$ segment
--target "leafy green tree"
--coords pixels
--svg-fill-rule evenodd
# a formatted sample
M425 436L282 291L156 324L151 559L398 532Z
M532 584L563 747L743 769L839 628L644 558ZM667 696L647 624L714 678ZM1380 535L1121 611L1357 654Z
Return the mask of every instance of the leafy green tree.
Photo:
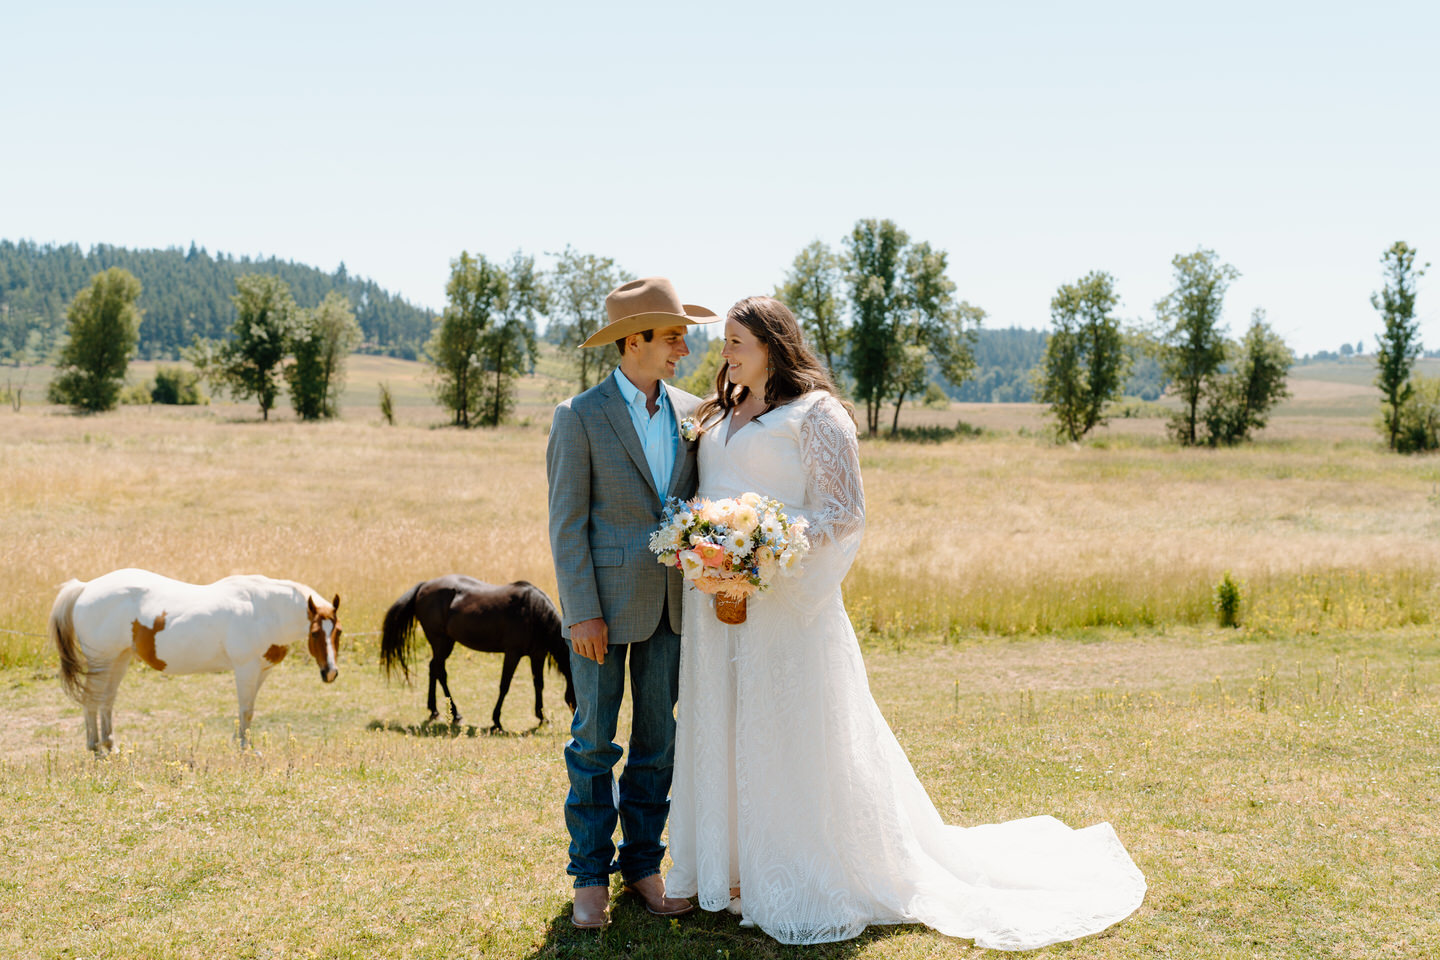
M263 420L267 420L279 392L283 362L288 352L297 309L287 284L276 277L263 274L246 274L235 279L236 293L232 298L237 313L231 329L232 339L221 344L199 341L185 354L207 378L239 399L252 398L258 402Z
M1045 356L1039 369L1037 399L1049 405L1058 437L1075 443L1096 426L1105 424L1105 404L1121 399L1131 361L1119 320L1111 314L1119 299L1111 275L1095 270L1074 284L1061 284L1051 302L1051 315L1054 329L1047 341Z
M1377 338L1377 385L1383 394L1383 426L1391 450L1398 450L1404 408L1413 394L1410 378L1415 361L1422 351L1415 310L1417 280L1426 270L1415 268L1416 250L1403 241L1397 241L1382 256L1386 281L1384 289L1371 297L1372 306L1382 315L1384 328Z
M1225 362L1225 330L1220 322L1227 285L1241 274L1232 266L1220 263L1214 251L1200 249L1189 255L1177 255L1172 259L1176 287L1155 306L1163 328L1162 339L1164 350L1162 367L1184 407L1172 420L1172 432L1181 445L1195 445L1200 439L1200 406L1206 383Z
M126 270L111 268L92 277L90 285L75 296L67 312L69 338L62 348L49 392L52 402L64 403L79 411L96 412L112 409L118 401L129 361L138 343L141 314L136 304L142 289L140 281Z
M119 397L119 404L124 405L150 405L156 402L153 397L155 384L153 380L145 380L140 382L127 384L122 387Z
M498 426L514 407L514 378L533 370L537 355L536 316L547 309L549 292L542 275L535 267L534 257L516 252L506 271L496 321L482 336L484 378L482 390L481 423L486 426Z
M717 337L706 341L705 351L699 358L693 370L685 376L674 381L675 386L692 394L703 397L714 393L717 372L722 361L721 352L724 345L723 338Z
M191 365L199 381L208 384L215 390L226 389L227 385L222 369L222 356L225 342L205 337L197 337L192 343L180 350L181 358Z
M786 304L800 322L807 336L832 373L838 372L835 364L844 349L846 331L843 325L843 279L841 258L824 242L815 240L797 254L782 282L775 290L775 298Z
M483 356L485 335L502 309L501 304L507 295L508 278L502 265L488 260L482 255L474 257L463 251L451 264L451 275L446 288L448 303L425 350L435 371L437 400L451 412L454 426L471 427L472 413L478 418L483 392Z
M1412 392L1408 401L1401 410L1399 428L1395 449L1403 453L1425 452L1440 449L1440 378L1421 376L1414 376L1410 382Z
M854 382L855 398L864 405L867 435L874 436L878 431L879 412L889 393L897 371L904 359L900 328L904 296L903 282L904 254L910 237L892 221L868 219L857 222L845 242L846 281L850 292L852 323L849 333L848 367Z
M891 220L859 220L845 241L844 274L849 291L852 322L847 335L847 358L856 398L865 405L867 434L877 434L880 408L893 401L892 435L898 427L899 412L906 399L924 393L930 363L944 379L957 386L973 371L976 329L985 314L978 308L954 300L955 285L945 275L947 255L925 243L912 245L909 236Z
M452 412L454 425L468 427L473 423L497 426L514 406L514 378L533 367L537 351L535 317L547 307L548 289L532 258L516 252L508 266L479 255L473 257L464 251L453 263L447 290L449 302L426 349L437 376L436 394L440 402Z
M897 433L900 412L905 399L923 395L928 384L932 364L942 378L952 384L960 384L974 371L974 342L985 311L966 303L955 303L955 284L946 276L947 254L922 241L906 250L900 334L902 351L887 396L893 403L891 435Z
M195 371L176 366L160 365L157 369L153 385L150 391L150 401L157 404L178 405L197 405L207 402L199 386L199 376Z
M584 391L611 373L619 358L612 350L580 349L579 345L608 322L604 300L612 290L636 278L631 274L619 268L611 258L579 253L568 246L559 256L548 282L551 293L551 311L546 338L561 347L563 353L571 359L576 373L579 390Z
M1263 309L1256 308L1251 325L1241 342L1227 345L1228 370L1212 376L1205 386L1206 404L1203 418L1207 433L1206 442L1212 446L1237 444L1248 439L1253 431L1263 429L1274 406L1290 395L1287 383L1288 372L1295 362L1293 353L1280 337L1266 323Z
M348 299L341 293L332 290L317 307L299 310L291 339L294 361L283 370L295 412L305 421L335 417L338 412L338 396L344 385L346 359L359 343L362 335Z

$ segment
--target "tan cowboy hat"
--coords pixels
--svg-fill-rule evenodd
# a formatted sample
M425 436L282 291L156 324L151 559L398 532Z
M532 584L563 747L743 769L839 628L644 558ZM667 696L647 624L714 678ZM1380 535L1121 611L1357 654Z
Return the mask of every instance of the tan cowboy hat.
M629 282L613 290L606 298L606 307L609 323L582 343L582 347L600 346L623 339L632 334L663 327L709 323L723 318L703 307L681 303L670 280L660 277L650 277Z

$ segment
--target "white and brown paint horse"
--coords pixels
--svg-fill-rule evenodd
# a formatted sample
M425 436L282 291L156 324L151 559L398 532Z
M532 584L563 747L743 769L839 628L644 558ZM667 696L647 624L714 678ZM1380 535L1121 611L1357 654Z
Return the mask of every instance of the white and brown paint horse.
M49 617L49 633L59 652L63 690L84 707L88 748L99 753L113 749L112 710L121 680L133 657L166 675L234 671L238 705L238 736L242 747L246 746L256 695L268 671L283 660L291 646L305 638L325 684L335 681L341 631L337 618L339 595L330 602L304 584L256 575L231 576L207 585L189 584L140 569L122 569L89 581L70 580L61 587Z

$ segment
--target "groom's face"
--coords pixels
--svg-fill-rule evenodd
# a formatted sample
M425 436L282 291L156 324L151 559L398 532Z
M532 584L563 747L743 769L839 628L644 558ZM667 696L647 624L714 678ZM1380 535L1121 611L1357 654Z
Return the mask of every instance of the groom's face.
M662 380L670 378L674 375L676 364L690 352L685 341L686 326L681 325L655 330L652 339L648 342L638 335L633 336L626 350L635 356L636 371L646 379Z

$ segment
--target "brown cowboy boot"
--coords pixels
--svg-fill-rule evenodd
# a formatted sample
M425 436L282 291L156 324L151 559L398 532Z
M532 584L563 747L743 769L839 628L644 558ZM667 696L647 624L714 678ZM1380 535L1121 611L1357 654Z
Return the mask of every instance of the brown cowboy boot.
M572 925L579 929L603 929L609 922L609 885L593 885L584 887L575 888L572 910Z
M653 915L664 917L673 917L686 914L694 910L694 906L689 900L667 897L664 893L664 885L659 874L654 874L633 883L625 885L624 890L640 897L647 911Z

